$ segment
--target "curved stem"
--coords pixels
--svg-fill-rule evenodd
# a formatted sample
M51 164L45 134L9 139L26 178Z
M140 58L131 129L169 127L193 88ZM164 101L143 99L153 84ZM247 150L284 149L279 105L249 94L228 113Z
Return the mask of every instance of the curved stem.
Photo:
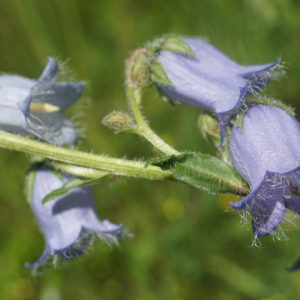
M169 145L163 141L160 137L156 135L146 122L142 114L139 106L141 99L142 92L140 88L135 88L132 82L130 74L131 69L133 64L135 60L138 56L143 54L146 52L146 48L141 48L134 51L128 59L126 63L126 68L125 72L126 76L126 84L128 101L133 115L135 120L137 124L143 132L143 136L154 146L163 153L167 155L177 155L181 154Z
M172 172L162 171L159 167L153 166L148 166L145 170L145 163L143 162L107 157L107 156L93 154L70 149L48 144L40 141L33 140L12 134L6 132L0 131L0 147L1 147L43 157L54 160L94 169L108 171L116 175L159 180L168 179L174 179Z

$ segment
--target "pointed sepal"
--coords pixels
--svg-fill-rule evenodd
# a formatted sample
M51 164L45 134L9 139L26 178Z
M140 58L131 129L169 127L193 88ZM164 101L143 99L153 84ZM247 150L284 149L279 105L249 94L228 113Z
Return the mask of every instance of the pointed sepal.
M151 79L155 82L159 84L172 86L172 82L169 79L161 63L155 58L154 58L150 66L151 72Z
M196 57L195 53L193 51L189 45L181 40L181 39L173 35L169 35L168 37L167 35L165 42L162 44L161 49L162 50L168 50L174 52L181 53L192 57Z
M161 50L175 52L187 55L192 57L196 57L196 55L189 45L176 36L171 34L169 34L155 39L150 43L146 46L147 50L146 52L148 57L154 57L156 52L163 51Z

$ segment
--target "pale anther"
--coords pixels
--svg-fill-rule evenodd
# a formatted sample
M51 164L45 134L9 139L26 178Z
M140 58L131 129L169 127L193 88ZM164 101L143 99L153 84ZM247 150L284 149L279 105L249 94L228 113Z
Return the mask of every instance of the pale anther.
M299 196L300 196L300 193L298 191L298 187L296 184L295 187L293 185L290 179L287 175L284 175L285 181L287 185L291 192L291 195L289 196L285 196L285 195L283 196L287 199L291 199L294 195Z
M56 112L60 110L60 107L47 103L33 103L33 101L30 105L30 109L29 107L30 112L39 113L51 113Z

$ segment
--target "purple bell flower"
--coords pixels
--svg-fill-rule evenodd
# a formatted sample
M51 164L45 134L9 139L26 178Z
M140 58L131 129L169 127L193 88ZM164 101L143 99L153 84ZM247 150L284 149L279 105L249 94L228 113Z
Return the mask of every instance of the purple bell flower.
M229 204L236 210L243 210L250 206L251 212L253 232L255 237L263 237L269 235L277 228L284 217L287 208L292 210L300 215L300 194L298 190L300 183L300 125L295 118L279 107L258 105L251 108L244 117L242 130L234 126L230 140L230 156L235 167L242 177L247 181L251 188L252 192L242 200L238 202Z
M75 143L78 137L76 132L71 122L62 114L64 110L74 103L82 93L83 89L83 83L79 82L55 82L58 75L58 67L56 62L53 58L49 57L47 66L38 80L33 80L16 75L0 75L0 129L12 133L30 133L41 139L53 144L71 144Z
M221 127L221 145L227 136L226 126L230 123L230 117L240 108L238 107L245 95L254 94L263 89L273 76L272 70L279 64L281 57L275 62L268 64L244 67L236 63L213 46L206 42L199 39L185 38L181 40L189 45L195 54L196 58L191 57L184 54L168 51L161 51L158 55L158 60L162 65L169 79L173 85L159 85L165 94L170 98L186 104L200 106L213 110L217 114Z
M66 194L58 198L43 204L42 203L43 198L52 191L60 188L73 177L69 174L63 173L61 179L51 171L44 166L41 166L36 173L33 189L33 198L30 205L34 214L38 221L46 239L46 247L41 257L34 263L30 264L26 264L26 268L35 268L44 264L50 256L59 254L66 259L72 259L77 257L83 253L90 243L92 234L95 234L108 241L114 241L121 235L120 231L123 227L123 225L118 226L109 222L108 220L100 221L97 216L95 202L91 186L75 188L71 190Z

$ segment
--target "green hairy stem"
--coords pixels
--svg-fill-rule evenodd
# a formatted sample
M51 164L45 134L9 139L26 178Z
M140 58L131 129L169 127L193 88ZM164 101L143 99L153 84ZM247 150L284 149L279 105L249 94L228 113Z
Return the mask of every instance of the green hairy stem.
M137 124L142 131L144 136L153 146L166 155L177 155L181 154L169 145L162 140L159 136L157 136L149 126L142 115L140 108L140 104L141 100L142 92L140 88L136 88L131 80L131 69L134 62L139 55L146 53L146 48L141 48L136 50L135 50L127 60L125 73L126 77L126 83L128 102L132 112L134 118Z
M0 147L23 152L28 154L41 156L53 160L89 168L111 172L116 175L159 180L168 179L173 179L173 174L170 172L163 171L158 167L150 166L145 169L145 164L144 162L121 159L113 158L101 155L98 155L70 149L48 144L40 141L32 140L27 138L1 131L0 132ZM87 173L85 172L81 175L85 177ZM76 174L80 176L80 172Z

